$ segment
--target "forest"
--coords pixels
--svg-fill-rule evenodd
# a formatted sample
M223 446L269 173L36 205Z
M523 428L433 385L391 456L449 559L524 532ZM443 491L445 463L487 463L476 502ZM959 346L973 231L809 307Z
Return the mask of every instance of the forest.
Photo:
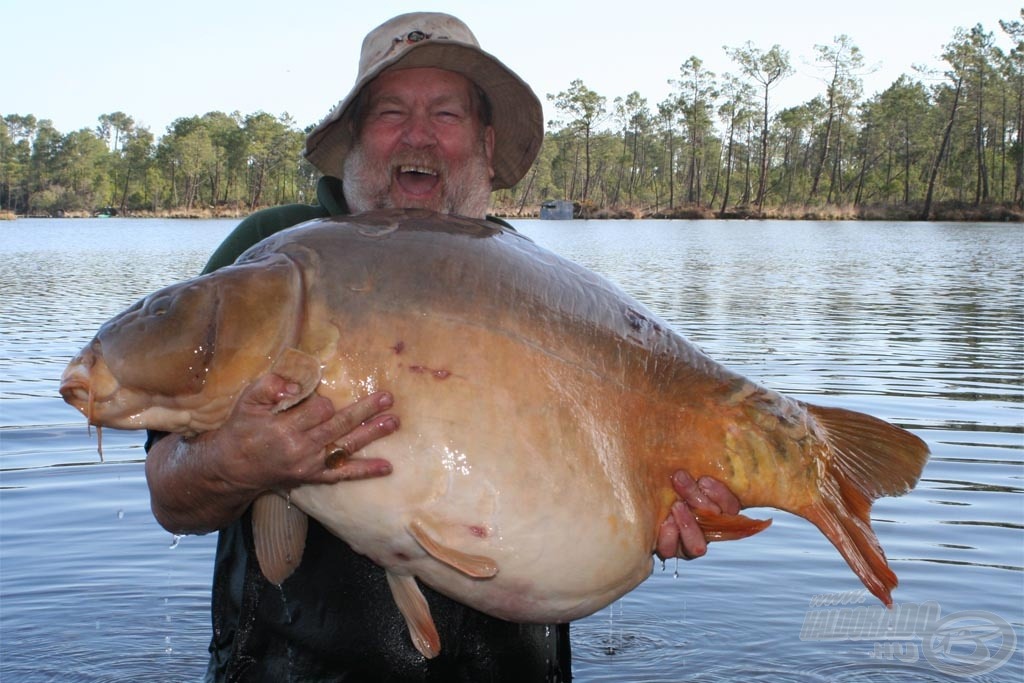
M492 195L495 214L532 217L546 200L570 200L582 217L727 217L1021 220L1024 215L1024 12L1017 19L998 22L1014 47L1005 52L985 27L956 28L942 51L942 72L904 74L881 92L865 98L861 79L867 68L861 51L845 34L815 48L815 64L826 75L821 93L802 105L778 109L771 98L775 87L795 72L789 53L776 44L765 50L750 43L725 49L736 72L716 75L695 55L681 63L669 97L652 105L639 91L608 99L576 79L563 91L545 96L554 113L534 167L517 186ZM101 115L95 128L62 133L47 119L30 114L4 114L0 126L0 216L240 216L259 208L293 202L313 203L318 172L301 155L307 130L286 114L212 112L176 119L159 138L123 111Z

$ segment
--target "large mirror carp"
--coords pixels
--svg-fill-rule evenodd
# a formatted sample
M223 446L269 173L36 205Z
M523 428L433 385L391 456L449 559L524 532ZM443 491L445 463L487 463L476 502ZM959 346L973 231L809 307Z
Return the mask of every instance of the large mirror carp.
M314 221L275 234L243 254L233 266L157 291L106 323L64 372L61 394L96 426L196 434L222 425L245 386L274 370L343 406L379 388L392 392L403 428L353 456L386 458L394 465L391 476L263 495L255 504L254 527L261 567L268 578L280 584L301 560L306 514L386 569L394 596L420 652L433 657L441 646L417 580L465 604L506 620L543 623L563 622L591 614L634 588L650 574L657 530L676 497L669 479L674 470L717 477L748 507L775 507L806 518L823 531L869 590L888 605L897 580L869 523L870 506L877 497L903 494L915 485L927 457L927 445L911 433L865 414L803 403L764 388L718 364L614 284L493 223L414 211L390 211ZM704 518L700 522L709 538L737 538L761 530L766 521Z

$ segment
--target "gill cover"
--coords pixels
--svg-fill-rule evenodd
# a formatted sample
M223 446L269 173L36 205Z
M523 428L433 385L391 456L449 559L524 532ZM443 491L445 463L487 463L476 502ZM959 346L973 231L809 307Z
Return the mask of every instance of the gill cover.
M258 260L222 268L215 272L164 288L143 299L104 325L97 334L92 346L100 351L121 386L149 394L180 397L202 393L209 383L230 381L252 372L257 367L269 367L272 355L295 337L303 299L301 272L287 256L272 254Z

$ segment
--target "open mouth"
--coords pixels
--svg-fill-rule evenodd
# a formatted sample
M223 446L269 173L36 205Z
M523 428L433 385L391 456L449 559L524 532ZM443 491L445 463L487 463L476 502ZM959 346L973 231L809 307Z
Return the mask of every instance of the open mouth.
M427 166L406 164L397 167L395 177L396 181L401 189L408 194L416 196L425 196L431 194L440 183L440 176L437 170Z

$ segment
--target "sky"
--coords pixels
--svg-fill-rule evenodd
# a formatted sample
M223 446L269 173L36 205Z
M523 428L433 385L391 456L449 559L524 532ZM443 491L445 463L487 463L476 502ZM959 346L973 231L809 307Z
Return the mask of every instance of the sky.
M318 121L346 94L355 80L360 44L366 33L390 17L408 11L445 11L468 23L484 50L498 57L534 88L550 121L557 114L547 95L565 91L576 78L610 102L637 90L653 109L673 92L668 80L679 78L680 65L694 55L715 75L740 72L722 46L741 47L748 41L764 52L776 44L788 52L796 72L771 92L772 109L800 104L823 92L826 78L814 61L815 45L829 45L844 33L859 47L871 72L863 76L865 97L880 93L902 74L915 75L914 64L941 70L940 54L958 27L969 28L980 23L1005 51L1012 46L997 21L1019 19L1021 8L1005 0L971 0L967 2L925 2L921 0L774 0L699 0L592 2L547 0L412 2L221 0L154 2L147 0L9 0L2 12L4 29L0 45L0 114L31 114L50 121L62 133L96 126L99 115L122 111L160 138L174 119L213 112L290 114L300 128Z

